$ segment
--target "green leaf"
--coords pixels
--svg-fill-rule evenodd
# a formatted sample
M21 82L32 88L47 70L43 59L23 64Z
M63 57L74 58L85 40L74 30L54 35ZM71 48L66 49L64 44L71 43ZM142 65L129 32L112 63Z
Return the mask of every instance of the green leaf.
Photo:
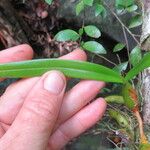
M111 103L124 104L124 101L123 96L116 95L113 95L105 97L105 99L107 103Z
M146 55L141 59L139 63L135 64L137 65L133 67L127 74L125 78L126 81L130 80L140 72L144 70L146 68L150 67L150 52L146 53L148 54L144 54Z
M85 5L84 7L84 2L81 0L76 6L76 15L78 16L81 12L82 10L83 12Z
M137 46L131 51L130 56L130 60L132 65L135 66L136 66L137 62L138 64L139 62L142 58L141 49Z
M128 7L125 9L129 12L132 12L137 10L138 8L138 6L137 5L133 5Z
M118 45L117 43L113 49L113 52L117 52L122 50L125 46L126 45L122 43L118 43Z
M115 119L119 125L123 128L128 128L129 129L130 128L130 124L129 121L126 116L121 113L120 111L116 111L112 109L109 109L108 112L111 118Z
M130 94L132 94L134 93L131 93L133 88L132 89L132 85L131 84L127 82L127 83L123 85L122 94L125 104L128 108L132 110L133 109L134 109L137 104L136 103L132 98Z
M93 6L93 4L94 0L83 0L84 4L88 5L89 6Z
M84 32L84 28L80 28L79 31L79 35L82 36Z
M117 9L117 14L122 14L125 10L126 9L122 6L118 6Z
M104 12L105 10L104 6L99 4L96 4L95 7L95 15L96 17Z
M99 38L101 36L101 32L100 31L96 26L92 25L87 25L89 26L85 26L84 29L86 34L91 37L95 38Z
M80 37L78 33L73 30L67 29L65 30L63 30L59 32L55 35L54 39L58 41L77 41L79 38Z
M85 42L83 41L81 41L80 46L82 47L83 46Z
M123 63L122 63L113 68L113 70L119 73L123 73L121 72L126 70L128 65L128 61Z
M106 54L106 51L103 46L99 43L95 41L87 41L89 42L86 42L83 44L83 48L88 51L98 54Z
M52 0L45 0L46 3L50 5L52 5L50 4L54 1Z
M123 83L123 77L119 75L119 74L108 68L97 64L87 62L70 60L50 59L40 59L38 60L33 60L18 62L8 63L4 64L0 64L0 77L17 78L25 78L30 77L39 76L48 71L53 70L57 70L61 71L65 75L69 77L85 79L96 80L104 81L109 82L114 82Z
M115 3L116 7L117 7L121 6L125 8L130 6L134 4L134 0L116 0Z
M143 22L142 17L141 15L137 15L135 16L131 19L129 24L129 28L134 28L138 26L142 25Z
M140 144L139 150L150 150L150 143L142 143L144 144Z

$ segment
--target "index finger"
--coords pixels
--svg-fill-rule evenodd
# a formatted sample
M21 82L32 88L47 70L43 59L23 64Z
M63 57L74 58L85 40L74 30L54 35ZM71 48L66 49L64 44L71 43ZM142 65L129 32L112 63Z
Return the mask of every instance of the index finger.
M33 55L33 51L31 47L29 45L25 44L17 46L10 48L9 48L5 50L0 51L0 64L9 62L13 62L27 60L32 59ZM0 78L0 82L1 81L4 79Z

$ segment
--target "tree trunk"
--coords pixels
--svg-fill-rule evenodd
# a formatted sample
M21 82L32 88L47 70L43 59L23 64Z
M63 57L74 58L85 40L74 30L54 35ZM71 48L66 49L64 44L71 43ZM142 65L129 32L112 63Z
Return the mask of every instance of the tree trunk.
M144 124L146 125L150 125L150 68L145 69L142 73L142 95L144 104L143 107L143 114ZM149 51L150 49L150 0L144 0L144 11L142 33L141 40L141 44L142 50Z

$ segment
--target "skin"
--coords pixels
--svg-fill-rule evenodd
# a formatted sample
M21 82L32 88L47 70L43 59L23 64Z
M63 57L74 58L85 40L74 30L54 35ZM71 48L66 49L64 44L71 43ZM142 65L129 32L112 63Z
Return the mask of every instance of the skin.
M103 98L98 98L94 101L90 103L89 102L94 99L104 85L103 82L96 81L84 80L80 82L67 92L65 91L68 79L60 72L56 71L51 71L44 74L43 76L26 79L22 79L14 83L7 88L5 92L0 98L0 149L3 150L18 150L59 150L65 146L69 141L78 136L92 126L101 119L105 111L106 107L106 103ZM33 51L31 47L25 44L24 44L0 52L0 63L19 61L32 59L33 55ZM79 60L85 61L87 59L85 52L77 48L76 50L60 58L60 59L64 59ZM1 81L5 79L0 79Z

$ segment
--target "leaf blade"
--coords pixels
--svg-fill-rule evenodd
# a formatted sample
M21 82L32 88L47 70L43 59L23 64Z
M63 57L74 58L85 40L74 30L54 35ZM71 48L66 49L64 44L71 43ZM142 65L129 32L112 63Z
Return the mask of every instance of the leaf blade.
M45 0L46 3L50 5L52 4L53 0Z
M123 85L122 91L122 95L124 100L124 104L131 110L132 110L137 106L137 102L135 102L135 101L131 96L131 92L133 92L133 90L132 86L129 82L125 82L127 83Z
M125 78L126 81L130 80L140 72L145 69L145 68L150 67L150 60L149 62L150 58L150 52L149 52L138 62L140 63L136 64L137 65L133 67L127 74Z
M83 12L85 5L84 7L84 3L85 2L81 1L76 5L76 15L78 16L81 12L82 10Z
M125 46L126 45L122 43L118 43L118 45L117 43L113 49L113 52L118 52L122 50Z
M94 38L99 38L101 36L101 32L100 31L96 26L92 25L87 25L89 26L85 26L84 29L87 35Z
M64 29L66 30L63 30L57 33L54 38L55 40L63 42L68 41L77 41L79 38L80 37L78 33L73 30L69 29Z
M137 10L138 8L138 6L137 5L133 5L128 7L125 9L129 12L132 12Z
M87 62L79 61L68 60L48 59L40 59L38 60L34 60L18 62L3 64L0 65L0 77L13 77L17 78L28 77L39 76L48 71L53 70L58 70L63 72L66 76L76 78L87 79L103 81L110 82L114 82L123 83L123 79L119 74L108 68L100 65Z
M133 48L130 54L130 60L132 65L135 66L136 66L137 62L138 64L139 62L142 58L141 49L137 46L134 48Z
M92 6L94 1L95 0L83 0L84 4L89 5L87 6Z
M137 27L141 25L142 25L143 22L142 17L141 15L137 15L135 16L130 20L129 27L130 29L133 28Z
M97 54L106 54L106 51L104 47L99 43L95 41L87 41L89 42L85 42L82 47L86 50Z
M106 10L104 6L100 4L95 4L95 15L96 17L101 14L102 17L105 17L106 15Z
M122 72L126 70L128 65L128 61L126 62L124 62L114 67L113 70L114 70L119 73L121 74Z

